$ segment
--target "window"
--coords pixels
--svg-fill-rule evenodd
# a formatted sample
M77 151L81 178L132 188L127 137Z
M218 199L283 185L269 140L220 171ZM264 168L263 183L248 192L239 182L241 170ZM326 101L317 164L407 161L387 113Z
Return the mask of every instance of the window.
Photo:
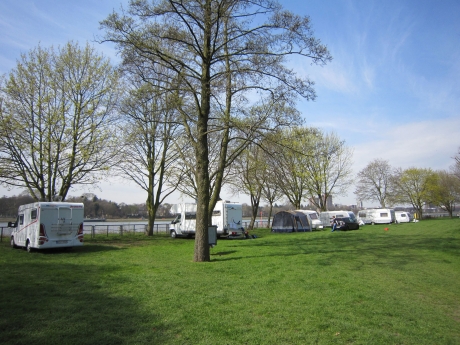
M380 217L388 217L388 213L380 213Z
M221 211L219 210L214 210L212 215L215 216L220 216L221 215Z
M37 219L37 209L33 209L31 212L31 218L32 220Z
M19 218L19 224L22 225L24 224L24 214L20 214L18 218Z

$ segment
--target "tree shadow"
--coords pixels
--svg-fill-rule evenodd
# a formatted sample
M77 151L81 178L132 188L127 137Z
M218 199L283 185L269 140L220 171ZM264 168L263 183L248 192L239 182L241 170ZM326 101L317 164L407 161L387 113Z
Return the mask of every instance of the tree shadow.
M277 241L277 235L272 238L267 237L262 241L255 240L245 244L245 251L253 249L254 254L231 256L223 258L216 257L214 261L224 261L239 260L247 258L273 257L278 256L282 257L299 256L316 256L318 265L328 266L337 261L344 260L352 260L357 263L354 269L358 269L365 266L359 264L360 262L368 264L383 265L402 270L408 263L427 260L427 256L421 256L412 250L428 250L433 252L437 251L456 255L460 250L460 242L456 239L447 237L437 238L430 236L423 236L403 235L393 236L386 234L380 235L373 233L363 233L347 231L338 236L331 234L331 236L309 237L310 234L292 234L293 238ZM230 251L231 254L244 252L240 250ZM226 246L231 248L236 246Z
M14 269L3 270L0 286L2 296L0 303L0 344L96 344L157 343L166 343L174 329L152 311L147 310L135 299L117 294L113 288L119 278L116 267L101 267L64 264L34 263L15 264Z

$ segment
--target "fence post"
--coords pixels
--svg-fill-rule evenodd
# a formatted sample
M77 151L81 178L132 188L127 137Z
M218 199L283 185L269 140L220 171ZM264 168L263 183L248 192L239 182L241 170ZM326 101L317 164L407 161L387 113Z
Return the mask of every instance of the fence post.
M95 238L95 227L93 224L91 227L91 238Z
M0 240L1 243L3 240L3 227L1 227Z
M108 225L106 226L107 230L106 228L107 232L107 238L109 234L109 226Z
M120 236L124 235L123 234L123 225L120 225Z

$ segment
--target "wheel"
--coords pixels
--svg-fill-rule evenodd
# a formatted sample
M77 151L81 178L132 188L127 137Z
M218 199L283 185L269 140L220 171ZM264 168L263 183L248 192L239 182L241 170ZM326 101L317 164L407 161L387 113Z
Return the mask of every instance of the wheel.
M170 233L171 238L176 238L177 236L176 232L173 230L171 230Z
M11 239L10 243L11 247L15 249L18 248L15 243L14 241L14 237L12 236L11 235Z
M371 225L375 225L375 223L373 222L371 222Z
M30 253L33 251L33 250L30 245L30 242L31 241L27 240L26 245L26 251Z

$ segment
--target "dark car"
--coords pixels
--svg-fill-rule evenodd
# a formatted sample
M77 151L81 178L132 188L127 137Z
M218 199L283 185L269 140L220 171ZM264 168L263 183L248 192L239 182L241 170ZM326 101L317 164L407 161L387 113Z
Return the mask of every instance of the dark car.
M359 225L356 219L354 219L347 217L342 217L340 218L336 218L338 225L336 226L336 230L357 230L359 229Z

